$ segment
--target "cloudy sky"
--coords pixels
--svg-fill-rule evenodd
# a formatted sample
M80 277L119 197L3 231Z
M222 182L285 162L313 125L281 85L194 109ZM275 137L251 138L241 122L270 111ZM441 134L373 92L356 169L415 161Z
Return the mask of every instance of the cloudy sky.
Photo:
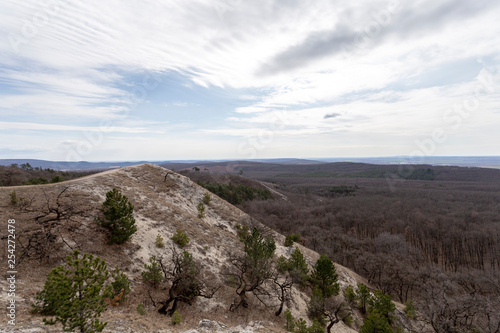
M238 159L285 157L331 157L453 155L500 155L500 2L496 0L338 1L217 0L93 1L71 0L21 1L0 1L0 158L35 158L55 160L111 160Z

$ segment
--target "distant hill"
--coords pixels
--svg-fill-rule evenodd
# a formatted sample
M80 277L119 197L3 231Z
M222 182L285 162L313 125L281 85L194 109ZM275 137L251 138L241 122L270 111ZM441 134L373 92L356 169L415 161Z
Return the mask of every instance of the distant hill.
M294 164L263 163L247 161L232 161L230 162L206 163L176 163L164 164L162 166L177 170L199 170L199 172L241 174L246 177L270 181L274 180L278 181L282 178L382 178L416 180L455 181L489 182L500 183L500 170L491 168L447 166L419 165L384 165L344 162L294 165Z
M225 161L203 161L189 160L167 161L122 161L110 162L106 161L100 162L93 162L81 161L75 162L53 161L34 159L0 159L0 166L9 166L13 164L19 165L28 163L33 167L37 167L45 169L51 169L65 171L99 170L114 169L122 167L137 165L147 163L158 165L173 165L175 166L180 164L185 165L193 165L203 163L232 163ZM322 162L310 160L289 158L283 158L279 159L265 159L248 161L252 163L258 162L263 163L271 163L297 165L312 164L317 164Z
M426 164L436 166L454 166L477 167L500 168L500 156L428 156L413 159L405 156L397 156L395 157L370 157L348 158L319 158L315 160L326 162L350 162L357 163L380 164L384 165L393 164L416 164L415 161L419 164Z
M365 158L329 158L307 159L290 158L258 159L238 161L239 160L175 160L153 161L117 161L111 162L107 161L95 162L80 161L76 162L57 161L53 161L34 159L0 159L0 166L8 166L12 164L17 164L19 165L28 163L33 167L47 168L64 171L101 170L111 169L147 163L166 166L172 169L182 169L196 166L209 167L214 168L220 171L222 167L230 166L230 170L245 166L258 166L260 164L280 166L287 165L291 166L304 165L302 166L335 163L375 164L378 165L396 165L407 164L412 161L405 157L367 157ZM473 167L500 168L500 156L493 156L453 157L446 156L444 157L426 157L421 161L423 164L435 166L454 166Z
M47 168L56 170L67 171L95 170L101 170L118 168L126 166L131 166L146 163L145 161L127 162L88 162L84 161L72 162L56 161L52 161L33 159L0 159L0 165L7 166L14 164L20 165L29 163L33 167ZM166 163L164 162L157 162L160 163Z

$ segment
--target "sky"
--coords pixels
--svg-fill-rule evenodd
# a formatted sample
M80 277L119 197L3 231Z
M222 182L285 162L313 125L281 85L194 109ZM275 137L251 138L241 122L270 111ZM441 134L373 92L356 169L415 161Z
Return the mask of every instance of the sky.
M5 1L0 4L0 158L32 158L62 161L88 161L297 158L408 156L416 161L425 156L479 156L500 155L500 2L496 0L337 1L255 0L140 0L85 1L81 0Z

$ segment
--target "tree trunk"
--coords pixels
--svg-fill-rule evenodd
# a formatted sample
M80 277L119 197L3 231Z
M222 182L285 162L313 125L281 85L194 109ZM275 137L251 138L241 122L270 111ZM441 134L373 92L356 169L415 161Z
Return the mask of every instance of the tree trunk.
M159 313L165 315L167 314L167 310L171 302L175 300L173 299L175 298L171 297L166 301L161 303L164 305L158 310Z

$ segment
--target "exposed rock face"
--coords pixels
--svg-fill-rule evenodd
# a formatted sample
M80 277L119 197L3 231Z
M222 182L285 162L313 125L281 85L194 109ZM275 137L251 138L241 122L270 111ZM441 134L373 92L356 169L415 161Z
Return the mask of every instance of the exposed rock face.
M259 331L265 327L259 323L250 322L246 325L241 325L234 327L229 327L216 321L212 321L208 319L202 319L199 324L197 329L192 329L183 333L248 333L261 332Z

